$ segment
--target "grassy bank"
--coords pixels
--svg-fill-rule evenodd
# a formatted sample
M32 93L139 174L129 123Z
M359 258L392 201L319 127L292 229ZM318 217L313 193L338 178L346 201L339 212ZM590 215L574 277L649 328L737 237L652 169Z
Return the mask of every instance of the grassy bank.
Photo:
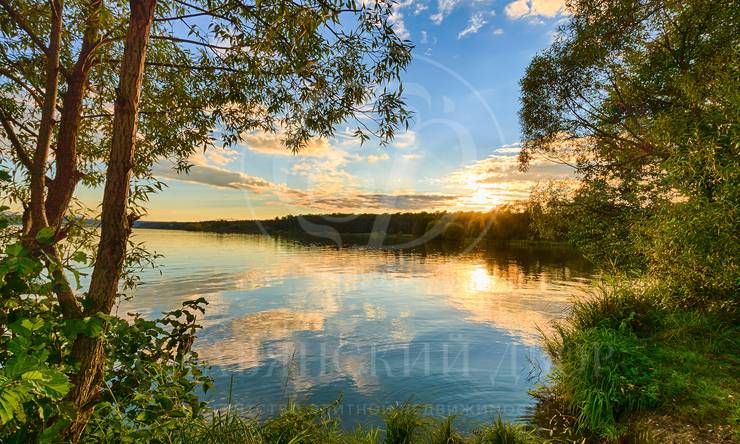
M740 395L740 334L733 310L688 309L670 306L660 290L647 286L613 284L596 288L592 294L577 301L569 318L557 326L555 333L546 339L545 345L555 364L550 385L540 391L540 421L557 435L589 438L594 442L630 439L640 442L735 442L740 440L740 405L737 400Z
M338 403L323 407L289 403L277 416L264 420L258 420L234 410L215 412L209 419L185 421L180 427L164 432L160 429L138 430L124 437L133 442L153 442L195 444L205 443L234 444L292 444L296 443L317 444L512 444L527 444L539 442L531 428L525 425L507 422L499 417L470 433L463 433L456 428L454 416L442 419L424 416L422 406L406 403L375 412L384 420L381 427L359 427L353 430L342 429L337 412ZM94 442L120 442L122 436L111 431L110 435L96 433ZM98 431L105 430L106 424L99 424Z

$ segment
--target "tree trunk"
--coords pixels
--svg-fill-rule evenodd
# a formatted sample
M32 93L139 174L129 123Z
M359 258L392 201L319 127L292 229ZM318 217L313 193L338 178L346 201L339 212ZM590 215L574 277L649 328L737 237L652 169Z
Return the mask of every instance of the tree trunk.
M80 176L77 170L77 145L83 102L86 93L90 71L95 62L95 52L97 45L102 5L102 0L91 0L87 7L86 27L80 52L77 61L69 75L68 88L63 100L59 131L55 156L56 173L54 178L48 185L48 194L46 202L46 215L49 225L56 228L60 227Z
M130 0L130 21L124 51L114 112L111 150L107 168L102 208L101 238L98 247L95 265L88 293L85 315L89 316L101 312L109 314L116 297L130 230L130 222L127 214L129 191L136 137L139 102L147 47L152 24L156 0ZM91 414L103 380L105 361L102 339L80 335L73 344L72 355L80 362L80 370L73 378L75 386L68 397L78 408L78 415L66 432L66 438L73 440L79 439Z
M37 232L48 225L45 213L45 183L48 155L52 137L57 98L61 37L63 0L50 0L51 14L51 25L49 46L46 55L47 59L45 89L41 119L39 127L36 147L33 158L33 164L30 173L31 184L30 221L31 226L28 231L31 236L35 236Z

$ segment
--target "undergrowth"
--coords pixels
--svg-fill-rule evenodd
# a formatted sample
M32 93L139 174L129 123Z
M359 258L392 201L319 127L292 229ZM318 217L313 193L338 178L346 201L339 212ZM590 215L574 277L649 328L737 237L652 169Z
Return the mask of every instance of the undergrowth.
M214 413L208 421L186 423L181 429L159 437L152 437L152 441L185 444L214 443L275 444L294 444L298 443L327 444L340 443L357 444L528 444L536 442L532 429L524 425L508 422L500 417L474 431L467 433L456 429L453 417L435 418L423 415L421 406L406 402L377 412L384 423L378 427L358 427L352 431L342 428L335 414L337 404L322 407L289 403L277 416L262 420L230 410Z
M711 430L724 426L729 439L740 438L738 396L740 385L736 376L740 373L738 324L731 310L715 311L671 307L663 303L667 298L648 286L611 284L597 287L591 295L576 301L567 320L556 324L554 333L546 335L545 346L555 363L550 384L538 393L548 406L545 421L554 429L577 436L591 437L594 442L624 440L640 431L633 428L635 415L647 410L670 417L677 422Z

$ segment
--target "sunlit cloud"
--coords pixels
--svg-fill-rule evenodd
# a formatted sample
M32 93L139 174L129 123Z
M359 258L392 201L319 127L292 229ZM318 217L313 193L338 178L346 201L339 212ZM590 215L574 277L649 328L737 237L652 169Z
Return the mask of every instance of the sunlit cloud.
M505 13L509 18L516 19L527 17L531 17L538 21L537 16L552 18L559 14L565 13L565 0L516 0L509 3L505 8Z
M271 182L262 178L223 168L206 164L201 164L197 163L198 159L194 159L193 164L187 172L179 173L172 168L174 167L166 162L160 162L156 164L153 169L154 175L162 178L200 184L220 188L227 188L243 190L247 190L257 194L261 194L275 189L275 185Z
M283 141L285 136L282 132L270 133L262 131L256 131L243 135L244 143L249 150L262 154L281 155L285 156L294 155L293 151L287 148ZM303 156L319 156L323 155L331 148L328 140L324 138L313 138L302 148L296 154Z

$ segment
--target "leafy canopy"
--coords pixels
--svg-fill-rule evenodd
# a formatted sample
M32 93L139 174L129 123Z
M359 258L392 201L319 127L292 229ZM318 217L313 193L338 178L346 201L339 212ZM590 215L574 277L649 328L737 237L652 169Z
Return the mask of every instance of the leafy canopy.
M735 1L695 0L682 1L660 0L576 0L568 5L573 17L562 27L554 44L533 59L522 82L522 104L520 115L525 141L520 160L525 169L533 156L544 156L573 164L582 178L579 188L571 192L542 193L536 212L549 217L568 221L570 238L602 263L614 260L621 266L648 270L674 291L681 302L691 305L707 298L732 296L740 279L737 261L740 242L737 231L740 188L740 5Z

